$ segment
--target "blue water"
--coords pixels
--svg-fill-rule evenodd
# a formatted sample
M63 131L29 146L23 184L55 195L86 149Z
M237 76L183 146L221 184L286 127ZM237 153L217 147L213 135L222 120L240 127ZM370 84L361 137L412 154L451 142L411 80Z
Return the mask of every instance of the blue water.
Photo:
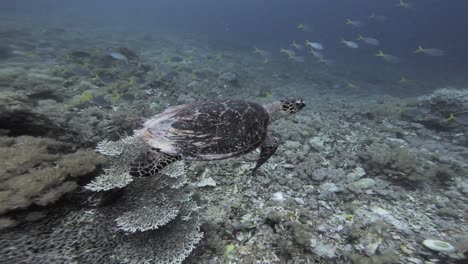
M370 79L378 75L382 78L398 79L401 75L410 76L421 81L438 81L441 86L464 83L464 74L468 68L468 38L466 37L468 2L463 0L410 0L414 8L408 9L397 7L398 1L355 0L351 1L335 0L230 0L179 0L138 0L134 1L116 0L86 0L82 1L60 0L2 0L0 12L20 19L40 19L46 23L63 27L87 27L104 28L110 31L114 30L163 36L167 34L174 34L211 41L221 46L249 49L255 46L271 51L274 56L281 56L279 52L280 48L287 48L292 41L303 43L307 39L325 44L327 57L337 62L337 66L340 70L363 75ZM380 47L366 46L363 42L358 50L352 50L340 43L340 39L355 40L357 34L374 37L381 41ZM378 49L401 58L404 62L397 66L391 66L375 57ZM413 53L419 44L426 48L436 48L444 50L446 54L441 57L432 57ZM362 21L363 27L354 28L344 23L347 18ZM371 21L368 17L373 13L389 17L386 22ZM301 23L311 26L311 32L302 32L295 27Z

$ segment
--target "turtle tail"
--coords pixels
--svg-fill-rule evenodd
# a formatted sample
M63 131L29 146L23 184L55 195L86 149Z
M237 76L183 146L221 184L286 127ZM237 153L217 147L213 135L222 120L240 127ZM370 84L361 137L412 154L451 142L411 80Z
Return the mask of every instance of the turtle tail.
M130 175L136 177L145 177L154 176L167 166L172 163L181 159L181 157L179 156L170 155L162 153L156 150L152 150L141 155L131 164Z

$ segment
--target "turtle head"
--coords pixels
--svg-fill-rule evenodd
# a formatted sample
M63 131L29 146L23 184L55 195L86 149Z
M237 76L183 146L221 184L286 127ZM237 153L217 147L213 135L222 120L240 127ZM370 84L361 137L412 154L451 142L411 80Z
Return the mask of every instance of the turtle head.
M281 105L281 111L285 112L287 114L292 114L296 113L306 106L302 99L294 98L288 98L280 101Z
M288 98L268 104L264 105L265 110L266 109L270 116L270 122L272 122L283 117L286 117L291 115L292 114L296 113L306 106L302 99L294 98Z

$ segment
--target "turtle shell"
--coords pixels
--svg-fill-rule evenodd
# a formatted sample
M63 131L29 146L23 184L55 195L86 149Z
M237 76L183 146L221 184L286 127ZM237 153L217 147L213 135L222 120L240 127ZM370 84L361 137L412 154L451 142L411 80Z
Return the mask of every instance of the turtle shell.
M171 107L163 112L152 117L145 122L143 129L136 131L150 146L163 153L171 155L181 155L183 159L192 160L213 160L224 159L244 154L260 146L267 134L267 128L269 121L269 116L266 110L260 104L238 100L213 100L181 105Z

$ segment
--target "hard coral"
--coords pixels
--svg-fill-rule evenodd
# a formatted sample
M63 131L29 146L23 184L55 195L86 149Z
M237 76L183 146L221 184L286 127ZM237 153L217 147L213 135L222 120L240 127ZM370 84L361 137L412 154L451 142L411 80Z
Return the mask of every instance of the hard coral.
M129 174L133 161L141 154L149 151L149 146L137 136L129 136L114 142L110 141L103 141L97 145L97 151L109 157L108 167L104 169L104 173L100 175L85 187L93 191L102 191L115 190L119 188L124 188L124 195L112 205L101 208L96 213L96 218L104 218L98 221L106 224L105 228L118 235L109 239L116 240L122 239L118 247L105 249L113 251L110 255L118 262L131 263L148 263L157 258L157 263L181 263L190 253L201 239L203 234L199 232L200 222L197 215L197 206L192 200L192 193L185 189L184 162L177 162L166 168L161 172L148 178L133 179Z
M359 155L364 161L370 173L377 175L383 175L391 179L401 181L409 181L414 183L433 180L444 181L456 175L455 170L446 166L440 165L440 161L437 160L438 158L423 151L394 143L389 143L387 144L375 142L365 148Z
M433 112L439 113L444 115L444 116L450 113L455 113L464 110L468 107L468 90L461 90L449 88L442 89L438 89L433 93L427 96L423 96L419 98L419 102L420 106L428 108Z
M58 127L54 125L50 119L43 115L33 112L33 103L26 97L11 93L2 93L0 96L0 129L4 129L8 130L10 134L21 135L46 136L51 134L56 131L62 131Z
M165 185L168 176L159 177L141 178L126 187L123 196L113 204L98 208L84 208L65 213L55 212L48 218L42 220L38 223L29 223L15 229L4 232L0 238L0 263L156 263L181 263L192 251L203 235L200 231L200 223L195 204L191 201L189 193L184 193L182 189L163 188L174 185ZM162 207L165 203L169 209L178 201L182 203L175 218L171 210L155 211L152 204L156 203ZM124 219L126 215L133 215L131 219ZM151 230L147 229L151 224L155 228ZM122 226L131 232L122 231ZM136 211L144 217L137 217ZM161 219L166 219L169 223L165 223Z
M105 162L104 157L91 151L79 151L71 154L72 149L71 145L51 139L45 138L38 138L27 136L21 136L16 138L4 137L0 137L0 214L17 209L23 209L33 204L44 205L55 202L64 194L69 192L75 190L78 185L76 183L77 178L86 175L95 171L97 166Z
M134 180L129 173L131 167L131 163L142 153L149 151L149 146L142 141L138 136L129 136L114 142L105 140L101 142L97 145L96 150L100 153L107 156L109 159L109 165L100 176L95 179L84 188L94 191L106 191L115 188L122 188Z
M159 177L141 178L126 187L124 195L114 205L101 208L97 210L95 220L103 223L110 234L120 234L114 238L109 235L109 239L117 239L119 246L109 249L119 262L128 263L149 263L156 259L158 263L181 263L190 253L203 236L199 231L200 223L197 213L197 206L191 199L191 193L185 192L184 188L177 188L178 183L181 179L168 177L168 175L159 175Z

